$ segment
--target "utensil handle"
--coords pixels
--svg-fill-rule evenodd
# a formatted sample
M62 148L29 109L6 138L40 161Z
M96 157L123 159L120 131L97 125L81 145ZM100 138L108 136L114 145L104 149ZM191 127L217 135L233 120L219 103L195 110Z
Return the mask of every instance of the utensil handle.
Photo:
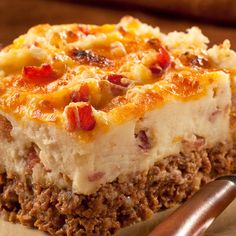
M175 211L165 220L156 227L148 236L197 236L202 235L220 213L236 198L236 176L226 176L218 179L206 185L190 199Z

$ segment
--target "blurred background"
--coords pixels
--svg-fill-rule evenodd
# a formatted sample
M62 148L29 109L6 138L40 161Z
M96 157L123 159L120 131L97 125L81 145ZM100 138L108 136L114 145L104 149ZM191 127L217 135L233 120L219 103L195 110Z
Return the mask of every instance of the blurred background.
M221 42L226 38L231 40L232 48L236 49L236 0L86 0L82 1L78 0L0 0L0 42L3 46L9 44L15 38L21 34L26 32L31 26L42 23L58 24L65 23L72 23L76 22L81 23L101 24L106 23L117 23L121 17L125 15L131 15L138 18L142 21L154 26L158 25L164 33L175 30L184 30L194 25L198 25L210 39L212 44Z

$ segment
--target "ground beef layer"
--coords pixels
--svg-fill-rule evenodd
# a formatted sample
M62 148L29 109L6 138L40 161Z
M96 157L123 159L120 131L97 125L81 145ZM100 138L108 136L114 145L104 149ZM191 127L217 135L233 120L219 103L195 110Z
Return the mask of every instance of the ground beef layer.
M58 189L55 185L47 188L32 184L29 180L23 183L16 179L9 179L6 174L1 174L0 189L0 203L1 210L7 220L14 222L19 222L27 226L34 227L53 235L66 235L70 236L89 235L113 235L118 229L149 218L156 212L162 209L169 208L184 201L199 189L203 185L213 179L221 175L228 174L236 171L236 147L220 144L209 150L203 150L199 152L190 152L187 154L181 154L177 156L170 156L155 164L148 172L136 173L126 177L117 178L116 180L101 187L99 191L89 196L73 194L71 191Z

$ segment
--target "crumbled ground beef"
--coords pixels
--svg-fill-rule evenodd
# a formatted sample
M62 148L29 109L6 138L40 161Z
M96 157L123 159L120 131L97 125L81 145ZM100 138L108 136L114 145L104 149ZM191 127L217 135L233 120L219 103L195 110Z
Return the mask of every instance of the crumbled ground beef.
M47 188L38 185L34 185L29 181L24 183L16 179L8 179L6 174L0 175L0 206L8 221L19 222L25 225L37 228L50 234L60 236L65 235L69 236L92 235L113 235L118 229L149 218L156 212L160 210L172 207L184 201L197 191L200 187L218 176L232 173L236 171L236 147L230 147L227 145L220 144L209 150L202 150L198 152L192 152L187 155L181 154L177 156L170 156L158 162L147 172L133 173L128 178L129 182L124 181L125 178L118 178L114 181L103 186L95 193L87 196L83 195L74 194L69 190L58 189L55 185Z

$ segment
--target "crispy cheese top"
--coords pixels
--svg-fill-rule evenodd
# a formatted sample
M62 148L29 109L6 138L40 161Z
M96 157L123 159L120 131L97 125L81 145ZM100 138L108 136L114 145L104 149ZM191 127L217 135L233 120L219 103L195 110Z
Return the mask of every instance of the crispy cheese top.
M124 122L133 119L139 119L148 111L161 106L170 100L177 99L187 101L199 98L205 94L209 85L219 78L212 68L212 64L206 52L207 38L201 34L200 30L196 28L191 29L188 34L182 33L176 38L173 32L171 36L160 33L159 28L153 28L131 17L124 17L117 25L104 25L100 26L75 24L54 26L46 25L40 25L30 29L27 34L21 36L15 40L13 44L3 49L0 53L0 110L10 114L19 120L29 119L38 122L47 122L64 128L73 133L91 136L99 130L106 130L111 124Z

